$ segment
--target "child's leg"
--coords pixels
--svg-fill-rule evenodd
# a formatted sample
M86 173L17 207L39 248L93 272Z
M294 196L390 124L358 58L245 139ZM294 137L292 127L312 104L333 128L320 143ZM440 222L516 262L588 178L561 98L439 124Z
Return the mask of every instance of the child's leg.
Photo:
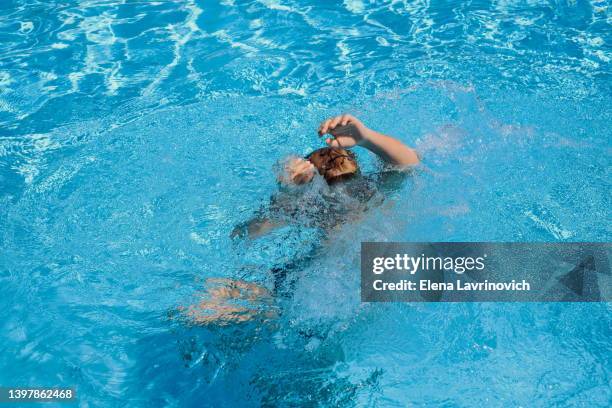
M205 295L205 299L199 303L188 308L186 314L195 324L210 324L223 325L248 321L258 317L266 319L276 317L276 312L271 308L273 301L270 293L265 287L252 283L224 278L210 278L205 282L210 286Z

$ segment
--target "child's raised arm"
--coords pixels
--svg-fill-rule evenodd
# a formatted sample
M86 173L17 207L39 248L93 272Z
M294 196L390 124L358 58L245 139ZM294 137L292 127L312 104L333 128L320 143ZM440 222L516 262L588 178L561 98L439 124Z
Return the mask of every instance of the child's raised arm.
M393 137L382 134L366 127L360 120L349 114L346 114L326 120L321 124L318 131L321 136L327 133L331 134L334 138L327 138L326 143L332 147L339 147L348 148L358 145L366 148L376 154L383 160L394 165L405 166L412 166L418 164L420 161L416 152L412 149Z

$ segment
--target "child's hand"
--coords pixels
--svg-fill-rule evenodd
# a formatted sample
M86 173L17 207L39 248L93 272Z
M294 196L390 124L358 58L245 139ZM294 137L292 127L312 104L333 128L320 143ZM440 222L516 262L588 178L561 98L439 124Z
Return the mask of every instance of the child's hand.
M334 138L327 138L326 143L331 147L335 147L350 148L354 146L359 145L373 152L383 160L391 164L401 166L413 166L418 164L420 160L417 153L399 140L393 137L382 134L366 127L363 123L353 116L348 114L344 114L324 121L320 126L318 131L320 136L330 133Z
M332 138L327 138L326 143L331 147L336 147L349 148L363 143L366 141L369 130L360 120L349 114L345 114L343 115L328 119L321 123L318 130L319 135L322 136L328 133L334 137Z
M285 165L284 174L280 177L280 181L287 184L304 184L310 182L314 177L316 170L313 164L309 161L302 158L292 158Z

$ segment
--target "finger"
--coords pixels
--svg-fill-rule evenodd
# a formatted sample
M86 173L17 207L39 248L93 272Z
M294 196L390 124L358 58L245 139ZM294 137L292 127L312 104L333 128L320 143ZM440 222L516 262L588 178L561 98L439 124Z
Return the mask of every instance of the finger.
M345 115L342 115L341 125L344 126L345 126L349 123L351 119L351 115L347 114L343 114Z
M312 164L308 161L303 159L300 159L298 163L297 162L295 168L298 169L302 169L302 170L307 168Z
M301 164L300 166L295 168L294 170L294 174L301 174L305 173L309 171L308 166Z
M311 167L307 167L300 169L300 171L294 175L293 180L297 183L303 183L307 182L311 180L314 174L314 165L311 169Z
M320 135L326 134L329 128L329 124L331 123L331 119L326 119L321 125L319 132Z
M326 144L331 147L341 147L341 146L337 139L326 138Z
M295 184L303 184L305 180L304 174L297 174L294 178L293 180Z
M304 170L303 164L299 163L301 164L294 166L291 170L291 177L294 177L299 174L303 172Z
M356 127L358 128L361 126L363 126L362 122L357 118L354 116L350 114L345 114L346 122L346 124L351 124Z
M298 173L293 179L294 183L297 184L303 184L309 181L310 180L310 176L309 173Z
M301 168L302 173L307 174L312 173L314 169L314 166L310 163L306 163L302 169Z
M338 116L334 118L333 118L329 126L330 129L332 129L336 128L339 123L341 122L342 118L342 116Z
M327 133L327 128L329 124L329 119L328 119L321 122L321 126L319 126L319 135L324 135L326 131Z

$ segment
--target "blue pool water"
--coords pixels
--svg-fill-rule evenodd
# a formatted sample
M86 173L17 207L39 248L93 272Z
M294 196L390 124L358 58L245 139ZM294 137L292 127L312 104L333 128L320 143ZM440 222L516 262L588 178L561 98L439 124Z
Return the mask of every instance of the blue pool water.
M611 241L611 13L609 1L558 0L488 1L307 1L285 0L237 1L69 1L3 0L0 4L0 307L0 385L77 387L80 406L447 406L609 406L611 401L612 323L609 304L362 304L359 300L359 243L365 241ZM352 112L373 128L395 135L421 152L424 165L397 191L390 193L383 205L332 232L333 245L320 240L312 228L287 228L253 242L229 239L232 228L255 212L277 188L272 167L289 154L305 154L321 144L314 131L320 120L343 111ZM199 302L206 277L239 277L260 282L276 262L299 258L315 248L319 258L298 268L293 296L276 301L280 316L262 325L256 322L220 327L195 327L177 318L176 309ZM367 152L357 151L365 173L376 171L376 163Z

